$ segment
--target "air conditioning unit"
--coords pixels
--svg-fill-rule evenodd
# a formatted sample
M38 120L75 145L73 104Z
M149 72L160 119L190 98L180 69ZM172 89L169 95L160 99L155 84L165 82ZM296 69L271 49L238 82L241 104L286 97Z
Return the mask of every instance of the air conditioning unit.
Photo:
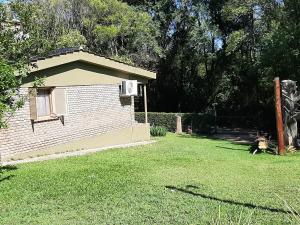
M138 85L137 80L125 80L127 81L122 81L121 91L120 95L123 96L127 97L132 96L137 96L138 94Z

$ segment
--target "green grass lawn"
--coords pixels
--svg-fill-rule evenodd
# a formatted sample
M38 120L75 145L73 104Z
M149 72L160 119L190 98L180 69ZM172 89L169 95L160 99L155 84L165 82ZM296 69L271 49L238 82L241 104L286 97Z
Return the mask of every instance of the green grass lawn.
M159 139L155 144L127 149L116 149L85 156L35 163L20 165L14 170L4 170L0 177L0 224L126 224L215 224L219 222L223 224L295 224L297 219L290 214L285 202L300 212L300 154L295 154L282 157L266 154L254 155L248 154L248 146L232 144L224 141L186 136L177 136L169 133L166 138Z

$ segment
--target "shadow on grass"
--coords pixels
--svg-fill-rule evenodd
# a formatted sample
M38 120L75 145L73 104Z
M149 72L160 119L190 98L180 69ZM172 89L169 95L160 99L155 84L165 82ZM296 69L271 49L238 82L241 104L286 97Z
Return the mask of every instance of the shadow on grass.
M192 195L196 197L200 197L202 198L220 202L229 204L241 206L253 209L257 209L264 210L272 212L288 214L290 214L290 212L283 209L273 208L262 206L257 205L250 203L244 203L226 199L223 199L207 195L198 193L193 192L195 191L189 190L187 189L190 188L198 189L198 187L189 185L188 186L187 184L186 189L173 186L165 186L165 188L166 188L173 191L177 191Z
M238 145L244 145L248 146L252 143L252 139L246 139L241 136L229 137L228 138L224 137L223 138L214 136L215 135L210 135L192 134L178 134L177 137L182 138L189 138L202 139L206 139L222 141L230 142L230 143ZM237 140L232 140L235 139Z
M253 154L254 151L257 150L257 147L255 147L255 140L252 141L244 139L238 136L235 138L238 140L235 140L223 138L212 136L208 136L196 134L178 134L177 137L182 138L186 138L205 139L221 141L224 141L224 143L229 143L233 145L240 146L240 147L245 146L249 148L245 149L247 148L234 148L222 146L222 144L214 146L217 148L220 148L228 150L242 151L246 151L250 153L248 154ZM272 145L273 150L270 148L264 151L259 151L254 154L261 154L263 153L271 155L277 155L276 151L273 149L277 147L275 146L277 145L272 142L270 142L270 146Z
M203 135L193 134L179 134L178 137L183 138L187 138L204 139L208 139L213 140L224 141L224 143L228 143L239 146L245 146L249 147L249 149L235 148L226 147L218 145L214 147L221 148L231 150L236 150L249 151L250 147L251 147L251 143L240 142L231 140L228 140L212 136Z
M249 149L236 148L232 148L223 146L218 146L218 145L214 147L219 148L229 150L245 151L249 151Z
M247 149L237 148L233 148L222 146L220 146L216 145L215 147L217 148L229 150L240 151L244 151L248 152L253 155L254 151L258 149L258 148L252 145L244 145L249 147ZM268 149L264 151L258 151L254 154L257 155L262 154L277 155L277 153L270 149ZM236 143L231 143L234 144ZM237 143L236 145L238 145Z
M229 141L227 140L215 137L212 135L198 134L192 133L194 134L188 134L182 133L184 134L177 134L177 137L181 138L200 139L208 139L212 140L225 141Z
M16 166L12 166L6 165L8 166L0 166L0 182L4 181L9 180L13 177L14 177L14 175L10 175L3 177L2 178L2 174L4 174L6 172L10 171L17 170L17 167Z

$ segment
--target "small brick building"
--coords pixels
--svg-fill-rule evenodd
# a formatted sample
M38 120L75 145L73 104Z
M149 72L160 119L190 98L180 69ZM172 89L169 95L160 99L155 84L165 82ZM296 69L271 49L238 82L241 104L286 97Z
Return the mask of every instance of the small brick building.
M7 160L35 152L46 153L70 151L143 141L150 139L149 124L138 124L134 118L134 96L121 96L120 93L122 81L131 80L136 80L138 84L139 95L144 96L145 106L145 111L147 110L146 85L150 79L156 79L156 74L152 72L125 64L80 50L71 50L52 55L47 58L36 58L33 63L30 74L26 79L20 90L26 99L25 104L8 122L8 128L0 130L0 152L2 160ZM34 88L34 80L38 77L44 81L42 87Z

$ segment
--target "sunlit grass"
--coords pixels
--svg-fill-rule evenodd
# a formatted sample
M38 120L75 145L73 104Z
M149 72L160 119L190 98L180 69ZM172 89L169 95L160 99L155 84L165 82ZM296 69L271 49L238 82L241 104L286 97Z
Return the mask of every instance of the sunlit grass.
M188 136L177 136L169 133L166 138L160 138L156 144L126 149L118 149L85 156L21 165L17 166L17 170L5 170L0 176L0 224L292 224L296 222L282 198L291 205L295 211L299 212L300 182L300 154L295 154L282 157L267 154L253 155L248 153L248 146L232 144L228 142Z

